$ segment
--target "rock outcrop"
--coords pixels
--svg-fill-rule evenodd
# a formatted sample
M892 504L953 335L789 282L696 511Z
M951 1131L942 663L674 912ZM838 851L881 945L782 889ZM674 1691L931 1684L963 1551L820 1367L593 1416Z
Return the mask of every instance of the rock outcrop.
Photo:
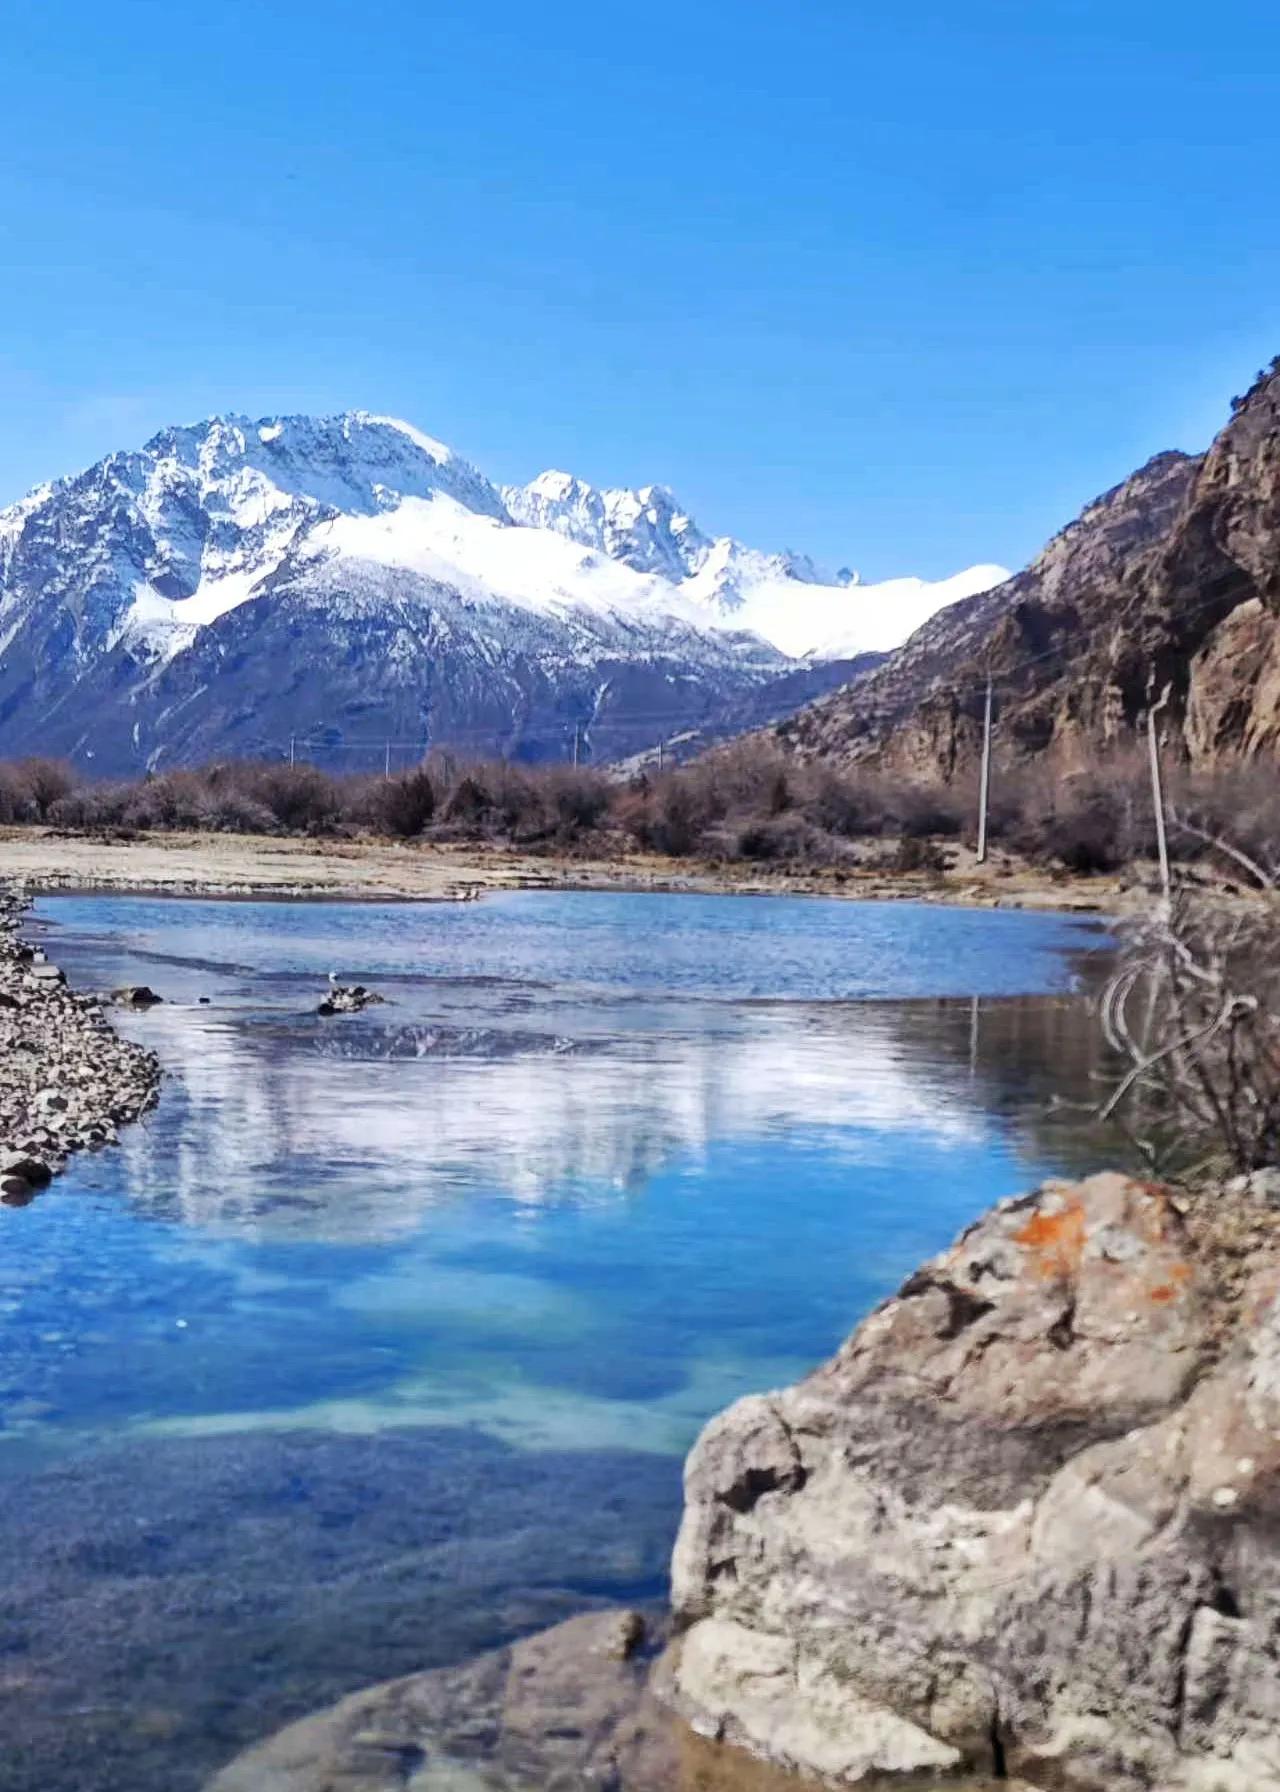
M1164 453L1085 509L1028 568L995 589L942 610L868 677L799 711L776 729L802 756L868 762L929 777L972 771L981 750L984 678L992 673L998 698L997 754L1009 763L1045 754L1067 771L1131 740L1149 704L1170 686L1170 728L1195 765L1278 750L1280 736L1280 360L1234 406L1232 417L1203 457Z
M114 1143L119 1126L136 1119L155 1102L160 1080L160 1065L151 1053L113 1032L97 999L70 989L62 971L21 938L22 899L0 888L0 1203L22 1207L63 1168L70 1153Z
M637 1792L676 1792L677 1739L674 1727L648 1695L644 1621L638 1613L588 1614L456 1668L430 1671L358 1693L240 1756L211 1782L206 1792L403 1792L406 1785L452 1792L485 1792L486 1788L610 1786Z
M1181 1203L1164 1190L1109 1173L1001 1203L867 1319L832 1362L790 1391L741 1401L708 1427L687 1464L685 1516L675 1554L672 1595L681 1636L670 1669L672 1702L697 1730L789 1768L843 1783L931 1783L981 1772L1079 1792L1268 1792L1280 1782L1280 1224L1257 1190Z

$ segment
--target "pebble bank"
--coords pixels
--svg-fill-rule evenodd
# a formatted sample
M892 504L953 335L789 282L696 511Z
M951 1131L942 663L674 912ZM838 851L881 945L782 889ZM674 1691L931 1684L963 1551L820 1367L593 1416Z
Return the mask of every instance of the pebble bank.
M162 1072L155 1055L115 1033L99 998L70 989L64 973L22 935L26 901L21 889L0 886L0 1201L9 1206L24 1206L79 1151L100 1149L116 1141L118 1128L140 1117L156 1101Z

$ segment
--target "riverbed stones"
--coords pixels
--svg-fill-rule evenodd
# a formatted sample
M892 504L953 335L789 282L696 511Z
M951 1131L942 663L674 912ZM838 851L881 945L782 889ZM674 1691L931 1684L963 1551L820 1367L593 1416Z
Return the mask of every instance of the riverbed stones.
M159 1063L149 1051L120 1037L108 1026L99 1001L71 989L62 970L19 936L24 904L18 892L0 888L0 1203L23 1207L78 1150L97 1149L115 1140L117 1127L138 1118L155 1101L160 1079Z
M864 1322L832 1361L791 1390L741 1401L708 1426L686 1466L686 1508L672 1568L678 1641L667 1682L672 1705L692 1727L787 1767L848 1784L908 1783L984 1771L1070 1792L1275 1792L1280 1786L1280 1253L1275 1215L1255 1201L1218 1193L1177 1203L1163 1188L1109 1173L999 1204Z
M145 1009L162 1003L164 998L147 985L126 985L112 991L110 999L117 1005L123 1007Z
M350 985L332 985L328 993L317 1006L316 1014L326 1017L342 1014L358 1013L368 1007L385 1003L384 997L360 984Z

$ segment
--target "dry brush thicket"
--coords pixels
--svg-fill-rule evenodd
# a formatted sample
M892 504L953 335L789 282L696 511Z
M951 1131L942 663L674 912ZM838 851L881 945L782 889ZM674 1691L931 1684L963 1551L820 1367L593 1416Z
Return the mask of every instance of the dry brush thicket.
M642 849L681 858L817 867L873 863L888 868L941 870L950 844L974 839L977 785L962 781L932 784L868 770L800 764L773 742L756 738L731 745L677 769L623 778L598 769L470 762L437 752L420 766L392 777L333 776L311 765L230 761L195 769L174 769L126 782L93 781L58 762L36 759L0 764L0 823L30 823L79 832L173 830L316 835L377 834L407 840L494 840L533 850L612 852ZM1139 755L1122 755L1067 778L1043 766L1000 772L992 790L990 838L1028 861L1086 875L1119 870L1153 855L1154 823L1146 765ZM1210 774L1175 773L1172 796L1192 826L1175 831L1175 852L1185 862L1243 875L1215 842L1227 833L1247 856L1265 853L1280 836L1280 793L1271 769L1243 764Z
M1169 899L1155 902L1125 928L1116 965L1102 997L1105 1037L1125 1067L1102 1112L1121 1116L1151 1167L1193 1175L1251 1172L1280 1165L1280 841L1265 827L1265 816L1243 807L1220 828L1209 825L1205 814L1174 804L1169 811L1173 839L1191 842L1240 881L1235 900L1216 890L1176 883Z

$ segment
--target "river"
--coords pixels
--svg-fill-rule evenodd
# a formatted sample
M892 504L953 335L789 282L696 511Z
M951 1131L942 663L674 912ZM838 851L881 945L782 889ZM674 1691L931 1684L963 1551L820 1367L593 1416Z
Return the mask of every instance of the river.
M660 1598L678 1514L680 1461L704 1420L739 1394L791 1381L828 1355L862 1314L987 1203L1050 1174L1095 1165L1108 1151L1085 1114L1100 1049L1078 977L1102 930L1068 917L800 898L513 893L466 905L326 904L56 897L37 904L46 948L81 986L151 983L165 1004L121 1021L170 1071L157 1112L26 1208L0 1211L0 1695L2 1792L189 1792L244 1743L358 1685L460 1657L605 1600ZM338 1020L315 1015L329 972L378 987L387 1005Z

